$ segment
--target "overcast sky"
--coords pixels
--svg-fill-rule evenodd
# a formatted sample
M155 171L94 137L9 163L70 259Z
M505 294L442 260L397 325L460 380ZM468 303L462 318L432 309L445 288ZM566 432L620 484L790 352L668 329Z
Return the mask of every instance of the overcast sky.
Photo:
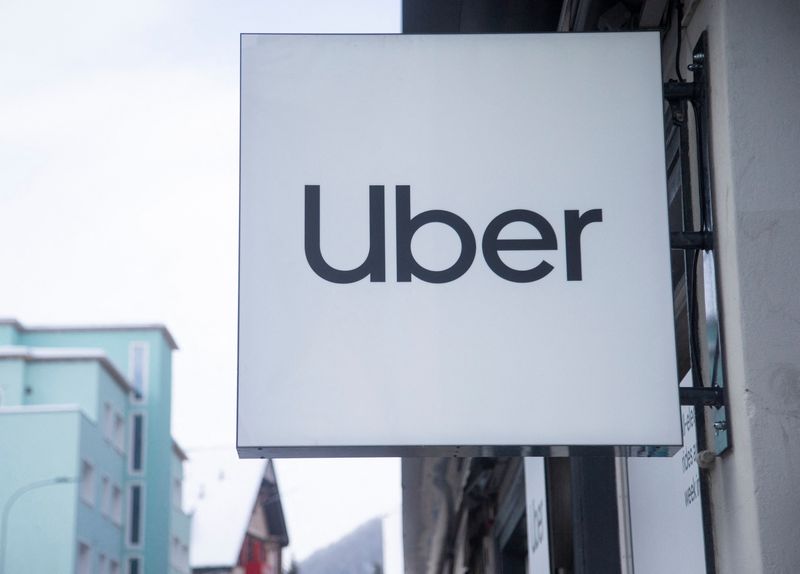
M278 1L140 0L136 2L1 0L0 13L0 317L13 317L28 325L148 322L166 323L182 348L173 359L173 431L178 441L189 448L234 445L235 427L238 193L238 113L239 33L244 32L399 32L400 0L282 0ZM295 556L301 558L373 515L399 506L399 463L394 460L375 461L279 461L278 468Z

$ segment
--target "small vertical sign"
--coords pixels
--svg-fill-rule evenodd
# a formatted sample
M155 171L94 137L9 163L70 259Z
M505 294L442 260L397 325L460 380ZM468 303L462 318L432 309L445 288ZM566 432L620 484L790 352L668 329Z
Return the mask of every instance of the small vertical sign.
M525 457L524 462L528 545L528 574L550 573L550 559L546 481L544 457Z
M628 458L629 497L634 567L635 571L650 574L670 574L677 572L684 574L706 574L705 550L699 468L696 461L697 453L697 436L694 407L681 407L683 448L672 458ZM684 387L691 386L691 372L685 376L680 386Z

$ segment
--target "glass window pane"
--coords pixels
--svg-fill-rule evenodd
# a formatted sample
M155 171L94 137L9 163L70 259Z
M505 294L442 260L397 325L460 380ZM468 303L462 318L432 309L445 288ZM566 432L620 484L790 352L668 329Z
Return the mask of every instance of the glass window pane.
M133 471L141 471L143 467L143 442L144 424L143 415L134 415L133 420L133 442L131 456L131 467Z
M141 486L135 485L130 487L130 502L131 512L130 521L129 540L132 545L138 545L141 541Z

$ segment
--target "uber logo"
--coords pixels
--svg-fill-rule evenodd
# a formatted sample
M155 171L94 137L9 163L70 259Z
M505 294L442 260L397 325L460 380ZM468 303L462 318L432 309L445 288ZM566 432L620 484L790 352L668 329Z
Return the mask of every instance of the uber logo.
M412 277L431 283L446 283L456 280L470 269L476 254L476 238L471 228L465 220L453 212L438 209L425 211L412 216L410 206L410 185L397 185L396 191L397 282L410 282ZM505 265L498 253L502 251L553 251L558 249L558 243L554 229L545 217L533 211L522 209L515 209L501 213L490 222L483 234L481 247L484 259L491 270L500 277L511 282L526 283L540 280L553 270L554 266L544 259L532 268L521 270ZM352 283L369 276L371 282L386 282L385 245L385 210L384 185L369 186L369 220L370 240L369 251L363 263L354 269L346 270L336 269L327 263L321 254L320 225L320 185L305 185L305 252L308 263L314 272L327 281L341 284ZM430 223L439 223L447 226L458 235L461 246L459 257L447 269L431 270L424 267L415 259L411 248L412 238L419 229ZM566 255L567 281L582 281L581 234L589 224L602 222L602 209L591 209L582 213L578 210L564 210L564 240ZM528 223L541 237L532 239L500 239L500 234L505 227L514 222Z

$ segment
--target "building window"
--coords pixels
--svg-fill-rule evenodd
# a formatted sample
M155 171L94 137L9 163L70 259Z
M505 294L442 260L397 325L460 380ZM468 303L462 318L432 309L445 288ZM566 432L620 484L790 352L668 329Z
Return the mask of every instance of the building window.
M110 480L108 476L103 476L101 479L101 513L105 516L111 516L111 493Z
M506 543L501 548L502 573L507 574L524 574L527 572L528 552L528 544L525 515L518 522Z
M173 499L174 507L178 509L182 509L182 482L180 478L175 478L173 481Z
M120 574L119 562L112 560L110 561L109 570L109 574Z
M141 473L144 466L144 452L145 430L145 417L143 413L139 413L132 416L131 433L130 468L131 473Z
M142 542L143 516L143 489L141 485L131 485L129 491L129 507L128 538L129 545L135 547L140 546Z
M180 541L177 537L173 537L172 541L171 552L171 564L175 569L179 569L180 559Z
M149 373L148 365L149 361L149 347L147 343L143 342L132 342L129 348L129 376L135 393L134 402L140 403L147 401L147 396Z
M91 574L91 556L90 547L84 543L79 543L78 548L77 564L76 573L79 574Z
M122 522L122 492L119 486L115 485L112 487L111 502L111 518L114 523L119 526Z
M103 426L103 430L104 438L111 443L113 435L113 416L112 407L110 403L106 402L104 404Z
M128 565L127 574L142 574L140 564L140 558L130 558L128 561Z
M98 558L98 574L108 574L107 569L107 559L105 555L101 553Z
M82 500L89 505L94 505L94 470L92 465L88 462L84 460L81 464L80 487L80 495Z
M124 452L125 430L125 424L123 415L119 413L114 413L113 432L113 443L116 449L121 452Z

